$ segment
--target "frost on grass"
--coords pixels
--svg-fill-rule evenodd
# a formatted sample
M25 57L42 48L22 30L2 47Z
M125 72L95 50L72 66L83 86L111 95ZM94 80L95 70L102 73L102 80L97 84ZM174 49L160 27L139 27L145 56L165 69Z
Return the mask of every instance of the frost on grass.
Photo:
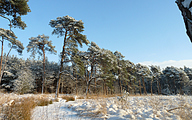
M179 119L192 119L192 102L191 104L192 99L191 97L183 96L143 96L141 97L127 97L109 98L93 100L81 100L69 106L73 109L73 110L77 112L82 116L87 116L99 119L99 118L116 119L138 119L149 118L158 120L165 119L170 119L174 120Z
M121 97L98 98L94 99L77 99L74 101L65 102L67 100L61 99L57 102L52 102L54 103L47 106L36 106L32 111L31 119L35 120L44 119L48 120L63 119L78 119L82 120L89 119L97 119L95 120L106 119L110 120L119 119L127 120L148 119L160 120L164 119L175 120L179 120L183 119L188 120L192 119L192 96L179 96L181 95L173 96L131 96L125 95ZM17 100L25 98L33 97L35 99L42 99L44 98L53 99L55 95L38 95L26 94L22 95L10 94L0 94L4 99L0 98L1 107L6 103L12 102L13 99L17 98Z

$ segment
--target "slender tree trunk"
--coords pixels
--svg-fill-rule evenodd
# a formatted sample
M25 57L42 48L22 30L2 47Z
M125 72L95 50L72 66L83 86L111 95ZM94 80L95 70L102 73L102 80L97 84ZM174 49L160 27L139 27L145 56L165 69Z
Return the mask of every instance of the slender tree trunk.
M65 56L66 52L65 54L66 39L67 35L67 31L65 32L64 43L62 53L61 57L62 56L60 63L61 62L60 70L59 73L59 77L57 81L56 96L55 94L56 99L59 95L60 84L62 72L63 70L63 65Z
M103 82L103 95L105 95L105 79Z
M176 96L176 91L175 80L173 80L174 86L174 92Z
M153 94L152 87L153 78L151 81L151 96Z
M144 91L144 93L147 95L145 84L143 76L142 78L143 85Z
M118 77L119 81L119 84L120 94L122 94L122 88L121 81L120 77ZM120 74L120 70L118 70L118 74Z
M106 85L106 95L108 95L108 89L109 89Z
M2 36L2 39L1 44L2 42L1 51L1 55L0 68L0 76L3 74L1 70L2 68L3 55L3 46L4 38ZM1 83L1 78L0 80L0 85Z
M135 95L136 95L136 85L135 81L136 83L135 79L133 82L133 87Z
M132 81L130 79L130 84L129 93L132 94Z
M160 95L159 86L159 80L157 80L157 85L158 95Z
M94 84L95 82L94 92L96 95L96 65L95 68L95 73Z
M43 53L43 74L42 87L42 95L44 91L44 87L45 77L45 57L44 44L42 49Z
M64 84L65 83L61 82L61 93L63 94L64 89L62 88L64 88Z
M161 90L161 85L159 81L159 83L160 95L162 93Z
M77 94L77 72L76 75L76 86L75 84L76 88L76 96Z
M87 72L86 77L86 81L87 85L86 90L86 96L88 96L89 90L89 71L87 69L87 71L86 74Z
M141 94L141 81L139 79L139 86L140 96Z

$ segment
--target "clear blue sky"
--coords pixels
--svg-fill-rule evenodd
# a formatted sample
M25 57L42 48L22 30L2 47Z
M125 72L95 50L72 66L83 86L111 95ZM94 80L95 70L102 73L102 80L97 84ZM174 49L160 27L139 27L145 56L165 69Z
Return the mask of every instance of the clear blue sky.
M31 11L28 15L22 17L26 23L28 27L24 30L17 29L13 29L18 38L24 45L26 47L29 41L28 38L35 37L40 34L44 34L49 36L55 46L58 53L61 52L61 48L63 43L63 38L57 38L56 36L50 35L53 29L48 25L50 20L60 17L68 15L84 22L85 30L83 34L87 35L88 41L93 41L98 44L100 48L108 49L114 52L116 50L122 53L125 57L125 59L129 60L135 63L147 61L160 62L171 60L192 60L192 44L187 36L183 20L180 12L174 0L29 0L28 4L29 4ZM8 29L7 25L8 23L7 21L1 18L0 21L0 27ZM58 55L52 55L48 54L48 60L58 62ZM25 48L22 58L28 58L30 53L27 53ZM12 55L17 53L12 51ZM83 50L87 50L86 46Z

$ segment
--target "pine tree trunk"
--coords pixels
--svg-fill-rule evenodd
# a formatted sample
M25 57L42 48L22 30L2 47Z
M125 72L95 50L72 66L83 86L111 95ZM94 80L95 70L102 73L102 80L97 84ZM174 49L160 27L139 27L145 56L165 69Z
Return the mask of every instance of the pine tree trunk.
M152 84L153 80L151 80L151 96L153 93L152 88Z
M143 76L142 78L143 85L144 91L144 93L147 95L145 84Z
M104 79L103 86L103 95L105 95L105 81Z
M63 94L64 89L62 88L64 88L64 84L65 83L61 82L61 93Z
M132 81L130 79L130 84L129 93L132 94Z
M1 70L2 68L3 55L3 46L4 38L2 36L2 40L1 43L2 41L1 51L1 55L0 68L0 76L2 76L2 74L3 74ZM2 77L0 80L0 83L1 85L1 81Z
M67 53L65 53L66 39L67 35L67 31L65 32L64 43L62 53L61 57L62 56L61 60L61 64L59 73L59 77L57 81L56 96L55 94L56 99L59 95L60 84L62 72L63 70L63 66L65 55Z
M42 87L42 95L44 91L44 87L45 77L45 57L44 44L42 49L43 53L43 74ZM43 42L44 42L44 41L43 40Z
M139 86L140 96L141 94L141 81L139 79Z
M76 76L76 86L75 84L76 88L76 96L77 94L77 73Z
M122 94L122 89L121 80L119 76L119 84L120 94ZM118 70L118 74L120 74L120 70Z
M89 73L87 69L86 80L87 85L86 90L86 96L88 96L89 92Z
M174 92L176 96L176 91L175 80L173 80L174 85L173 83L174 87Z
M157 80L157 85L158 95L160 95L159 86L159 80Z
M159 81L159 83L160 95L162 93L161 90L161 85Z
M94 83L94 92L96 95L96 66L95 64L95 69L94 70L95 74Z

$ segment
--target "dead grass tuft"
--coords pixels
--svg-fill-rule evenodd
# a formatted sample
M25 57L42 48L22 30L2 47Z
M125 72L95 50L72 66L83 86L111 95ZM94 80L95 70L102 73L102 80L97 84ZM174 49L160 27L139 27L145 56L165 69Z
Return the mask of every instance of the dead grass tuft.
M112 94L107 95L99 94L93 94L89 95L85 98L90 99L100 99L112 97L123 96L119 94L114 94L110 95Z
M66 102L71 101L75 101L75 98L71 96L62 96L61 98L66 100Z
M30 120L31 118L31 111L34 107L35 109L36 104L34 100L35 99L31 97L29 98L16 99L13 101L15 101L13 105L4 106L2 109L3 117L3 119L12 120Z
M37 106L48 106L48 105L53 103L53 101L52 100L44 99L40 99L38 100L37 101Z

